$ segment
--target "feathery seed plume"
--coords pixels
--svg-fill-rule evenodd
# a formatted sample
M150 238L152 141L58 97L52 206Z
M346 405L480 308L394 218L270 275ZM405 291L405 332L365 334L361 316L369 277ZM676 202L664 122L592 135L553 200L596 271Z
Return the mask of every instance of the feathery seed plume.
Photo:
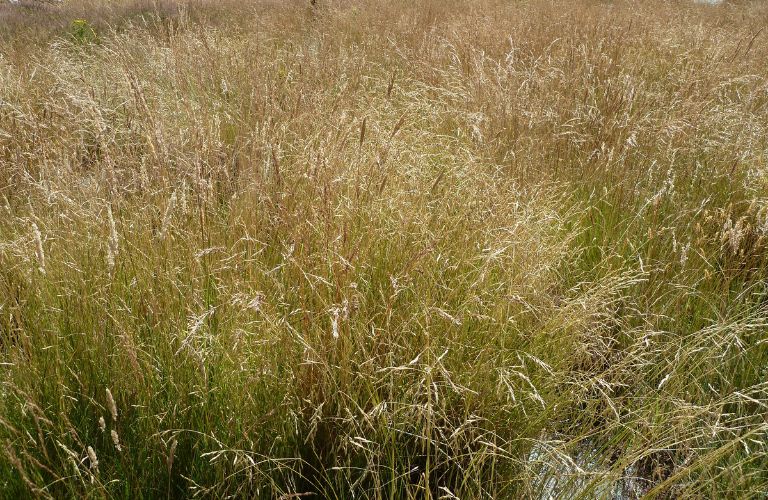
M117 407L111 391L107 387L106 392L107 400L109 409L112 416L113 421L115 422L117 421L118 413Z
M110 433L111 435L112 440L118 452L123 450L120 444L118 433L113 428Z
M45 275L45 267L46 267L42 236L41 232L39 228L35 222L33 222L32 227L36 248L36 255L38 262L38 269Z

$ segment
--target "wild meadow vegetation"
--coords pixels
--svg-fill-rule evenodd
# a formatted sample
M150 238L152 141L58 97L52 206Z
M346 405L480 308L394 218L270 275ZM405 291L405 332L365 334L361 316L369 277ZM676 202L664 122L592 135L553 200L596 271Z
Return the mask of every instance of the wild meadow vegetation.
M758 1L707 6L685 1L503 0L363 0L186 2L73 0L50 4L32 1L0 5L0 491L2 498L515 498L761 498L768 489L768 33L768 5Z

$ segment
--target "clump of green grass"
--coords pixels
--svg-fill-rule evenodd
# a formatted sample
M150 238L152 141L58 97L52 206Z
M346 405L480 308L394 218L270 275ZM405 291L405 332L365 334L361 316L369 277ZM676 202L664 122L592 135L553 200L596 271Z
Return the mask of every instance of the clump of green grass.
M346 498L755 497L768 489L766 311L768 46L759 28L767 13L762 4L586 4L582 2L513 4L488 0L480 3L332 3L164 4L148 11L140 2L95 8L82 36L51 36L30 44L0 41L0 482L8 496L69 497L293 497ZM50 9L66 20L92 4L73 2Z
M98 39L97 33L91 24L86 19L75 19L70 26L70 34L75 43L82 45L96 43Z

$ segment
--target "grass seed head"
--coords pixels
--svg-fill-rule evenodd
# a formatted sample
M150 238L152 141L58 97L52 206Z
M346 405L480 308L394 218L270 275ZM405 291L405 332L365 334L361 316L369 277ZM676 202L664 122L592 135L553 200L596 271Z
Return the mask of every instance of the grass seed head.
M32 226L33 236L35 244L35 251L38 264L38 268L41 273L45 274L46 267L45 254L43 246L43 239L42 234L38 226L35 222L32 222Z
M106 388L106 397L108 405L108 408L112 417L112 422L117 422L118 414L118 409L110 389Z
M112 429L110 432L113 443L115 447L118 452L122 451L122 448L120 443L118 434L116 430Z

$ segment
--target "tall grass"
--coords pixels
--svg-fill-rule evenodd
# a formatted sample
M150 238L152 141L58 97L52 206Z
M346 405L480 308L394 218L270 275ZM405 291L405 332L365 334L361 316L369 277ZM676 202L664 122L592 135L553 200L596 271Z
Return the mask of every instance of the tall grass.
M768 491L768 32L768 8L757 1L705 6L685 2L495 1L354 2L104 3L75 0L54 5L0 8L0 137L0 487L4 497L170 498L175 497L351 498L758 497Z

